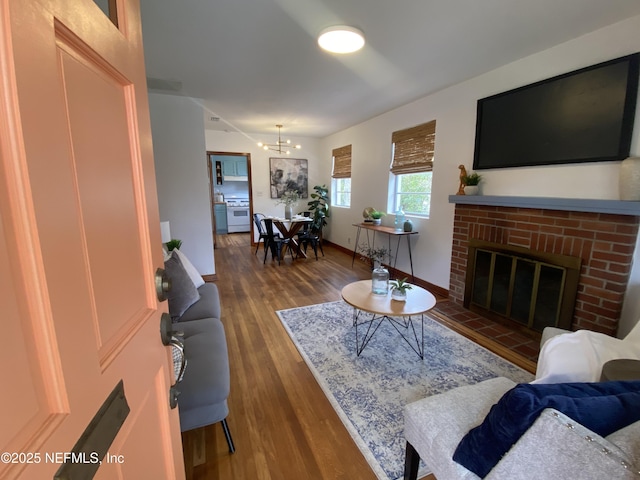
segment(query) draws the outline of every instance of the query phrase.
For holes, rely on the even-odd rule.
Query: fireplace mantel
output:
[[[508,196],[476,195],[449,195],[449,203],[471,205],[494,206],[540,209],[581,212],[602,213],[623,215],[640,216],[640,202],[596,199],[555,198],[549,197],[530,197]]]

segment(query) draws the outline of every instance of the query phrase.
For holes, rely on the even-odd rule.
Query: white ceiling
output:
[[[208,115],[221,118],[220,122],[207,122],[207,128],[276,134],[275,124],[283,124],[282,136],[324,137],[441,89],[623,19],[640,14],[640,0],[190,0],[141,0],[147,74],[151,90],[193,97],[201,100]],[[316,45],[316,34],[324,28],[335,24],[347,24],[364,30],[367,45],[360,52],[345,56],[327,54]]]

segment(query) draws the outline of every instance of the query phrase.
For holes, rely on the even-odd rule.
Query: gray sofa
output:
[[[230,390],[229,362],[224,328],[220,320],[221,313],[218,290],[215,284],[206,283],[198,288],[200,299],[185,311],[183,315],[174,321],[176,329],[183,332],[184,347],[187,363],[183,378],[178,387],[180,394],[178,402],[181,430],[186,431],[219,422],[222,424],[231,453],[235,450],[226,419],[229,412],[227,401]]]

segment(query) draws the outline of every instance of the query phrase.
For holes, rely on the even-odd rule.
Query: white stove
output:
[[[226,199],[227,207],[249,207],[249,199],[247,198],[237,198],[233,197],[229,198],[229,197]]]
[[[231,233],[246,232],[250,232],[249,198],[226,197],[227,211],[228,232]]]

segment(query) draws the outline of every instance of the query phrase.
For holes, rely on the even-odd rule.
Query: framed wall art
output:
[[[300,198],[308,198],[308,159],[302,159],[282,158],[270,157],[270,188],[271,198],[276,199],[280,198],[285,191],[292,190],[296,191]]]

